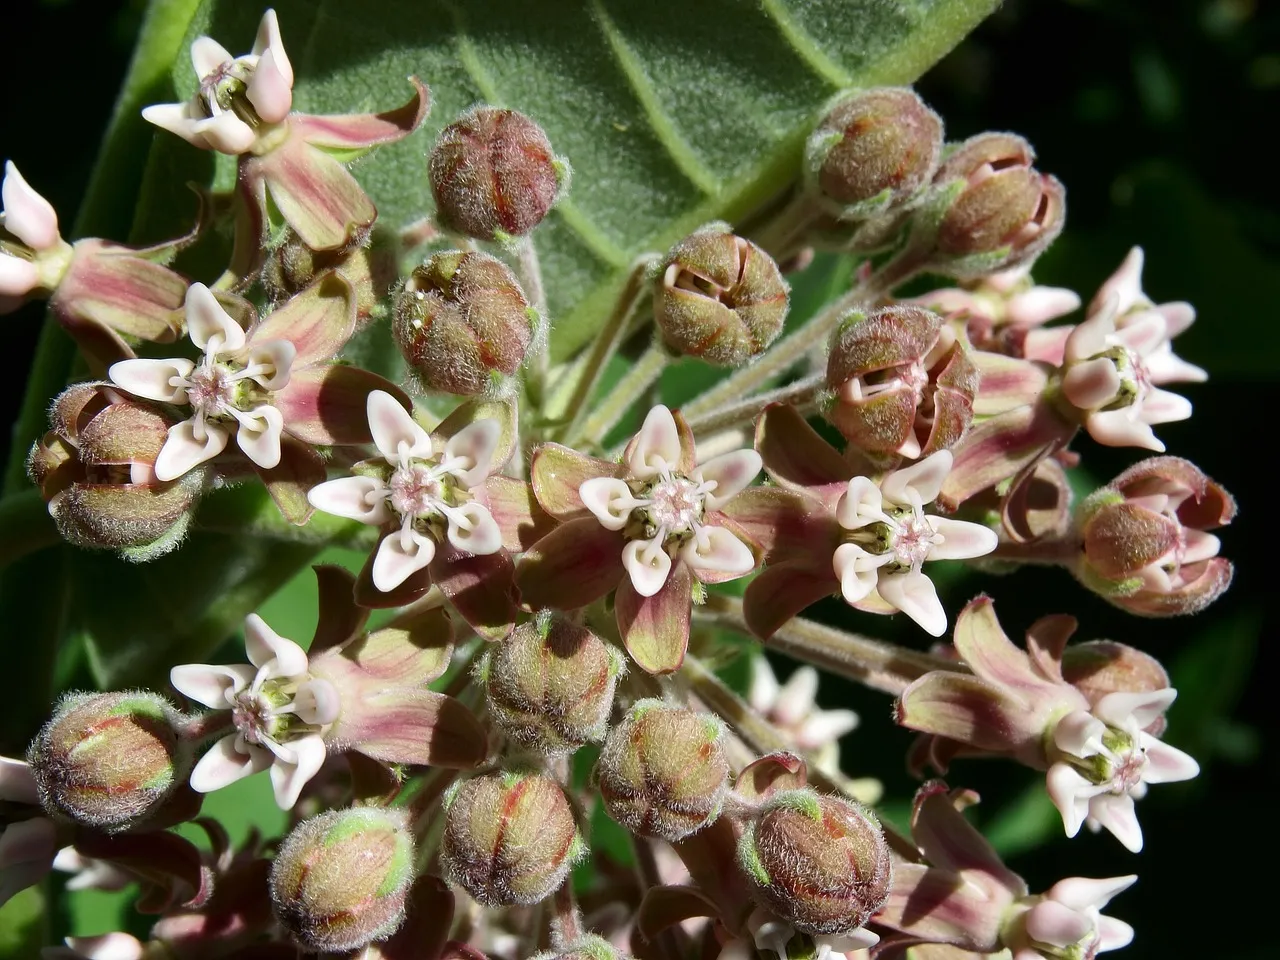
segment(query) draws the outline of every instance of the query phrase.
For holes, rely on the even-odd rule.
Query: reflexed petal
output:
[[[277,805],[284,810],[293,809],[305,784],[318,773],[326,758],[326,747],[320,735],[312,734],[290,741],[284,748],[295,760],[291,763],[277,756],[271,766],[270,776]]]
[[[1055,763],[1049,769],[1046,775],[1046,787],[1050,798],[1062,817],[1066,836],[1075,837],[1089,813],[1089,800],[1093,785],[1088,782],[1079,772],[1066,763]]]
[[[470,501],[450,512],[447,533],[450,543],[461,551],[475,555],[482,556],[493,554],[502,549],[502,533],[488,509],[476,501]],[[466,527],[455,520],[456,514],[470,526]]]
[[[224,309],[206,285],[196,282],[189,287],[185,302],[185,315],[189,338],[201,350],[210,355],[233,353],[243,348],[246,342],[245,332]]]
[[[1182,396],[1155,387],[1142,401],[1140,417],[1147,424],[1157,424],[1185,420],[1191,417],[1193,410],[1191,402]]]
[[[374,389],[381,389],[399,397],[405,406],[409,403],[408,397],[379,375],[360,368],[341,363],[319,363],[301,367],[295,359],[288,385],[272,397],[273,405],[282,412],[287,432],[305,443],[319,446],[368,444],[372,440],[367,415],[367,397]]]
[[[1146,763],[1142,773],[1142,780],[1146,783],[1177,782],[1192,779],[1200,774],[1200,766],[1190,755],[1143,732],[1140,736],[1140,744],[1145,751]]]
[[[452,471],[459,481],[468,488],[480,485],[492,470],[494,453],[501,438],[502,427],[497,420],[487,418],[472,422],[455,434],[445,443],[443,462],[458,460],[456,468]]]
[[[1066,288],[1036,286],[1008,299],[1006,306],[1006,320],[1013,324],[1039,325],[1068,314],[1079,308],[1082,301],[1078,294]]]
[[[832,564],[835,575],[839,581],[842,594],[847,603],[855,604],[864,599],[875,589],[879,578],[879,568],[893,559],[892,554],[872,555],[856,544],[849,543],[838,546],[834,553]]]
[[[184,475],[196,466],[217,456],[226,448],[230,434],[221,426],[205,423],[202,430],[203,438],[197,438],[196,421],[188,420],[175,425],[169,429],[166,440],[156,460],[154,467],[156,478],[161,481],[172,481]]]
[[[204,141],[203,145],[218,152],[233,156],[247,152],[256,139],[256,134],[252,127],[233,113],[226,112],[211,118],[197,121],[193,126],[194,133]]]
[[[430,108],[430,93],[417,77],[410,76],[408,80],[415,90],[412,98],[401,107],[375,114],[369,113],[321,116],[306,114],[296,114],[289,119],[292,134],[315,146],[341,151],[362,151],[377,145],[396,142],[407,136],[421,125]]]
[[[776,675],[763,653],[750,658],[751,678],[749,684],[747,698],[752,708],[761,713],[767,713],[775,703],[780,692],[780,688]]]
[[[140,398],[169,403],[186,404],[188,400],[185,387],[171,382],[187,380],[196,365],[190,360],[182,357],[167,360],[135,359],[125,360],[112,364],[108,371],[108,377],[113,383]]]
[[[941,636],[946,632],[947,618],[932,581],[922,573],[901,573],[881,574],[877,584],[877,591],[881,598],[901,611],[913,620],[932,636]]]
[[[752,571],[756,565],[756,559],[750,548],[729,530],[719,526],[704,526],[680,552],[681,559],[696,573],[702,571],[709,573],[728,574],[730,579],[742,576]]]
[[[639,479],[650,479],[675,468],[681,459],[681,448],[679,431],[669,408],[660,404],[651,408],[638,432],[635,436],[626,457],[627,463],[633,476]]]
[[[21,298],[38,286],[40,282],[39,274],[35,266],[29,261],[0,252],[0,297],[8,297]]]
[[[621,560],[623,540],[619,533],[605,530],[593,516],[567,521],[539,540],[522,558],[517,568],[516,581],[523,603],[534,609],[549,607],[566,610],[584,606],[614,590],[625,573]]]
[[[328,271],[315,279],[303,289],[266,315],[253,329],[250,339],[251,344],[275,340],[286,340],[297,350],[293,365],[295,370],[335,357],[350,339],[357,325],[358,295],[349,280],[340,272]],[[365,408],[361,397],[361,416]]]
[[[201,80],[216,72],[225,64],[229,63],[235,59],[227,49],[211,37],[202,35],[196,38],[192,43],[190,51],[192,64],[197,78]]]
[[[45,250],[55,245],[60,240],[56,212],[50,203],[27,183],[11,160],[6,161],[3,182],[0,186],[0,194],[4,215],[4,228],[28,247],[37,251]]]
[[[262,468],[269,469],[277,466],[281,459],[281,437],[283,430],[283,415],[273,405],[262,405],[239,417],[239,428],[237,432],[237,444],[249,459]]]
[[[880,490],[885,499],[898,504],[911,504],[917,500],[921,505],[933,502],[937,497],[953,465],[953,457],[950,450],[941,450],[911,465],[888,474],[880,483]]]
[[[617,476],[619,466],[580,453],[568,447],[554,443],[539,445],[534,454],[530,470],[531,484],[537,501],[545,511],[560,519],[569,519],[584,508],[579,492],[582,485],[594,477]]]
[[[795,615],[810,605],[839,591],[841,586],[827,565],[819,567],[804,561],[792,561],[769,565],[749,584],[744,597],[744,617],[748,625],[757,636],[767,639]]]
[[[1143,845],[1143,834],[1136,815],[1134,800],[1130,795],[1104,794],[1093,797],[1088,806],[1088,815],[1116,837],[1126,849],[1134,853],[1141,852]]]
[[[883,499],[880,487],[867,476],[856,476],[849,481],[847,490],[841,497],[836,506],[836,517],[840,525],[847,530],[856,530],[883,517]]]
[[[433,448],[430,436],[412,417],[394,396],[384,391],[376,390],[369,394],[367,401],[368,421],[374,444],[385,459],[392,464],[400,464],[402,458],[428,459],[432,456]]]
[[[281,49],[278,58],[276,50],[269,50],[262,55],[249,82],[246,95],[260,118],[268,124],[277,124],[284,120],[292,107],[291,68]],[[282,58],[283,70],[280,62]]]
[[[114,932],[102,935],[83,937],[67,937],[64,942],[75,955],[90,960],[142,960],[146,955],[145,948],[138,939],[127,933]]]
[[[340,697],[335,686],[325,679],[313,679],[300,684],[294,696],[294,713],[306,723],[321,726],[334,722],[338,717],[341,707]]]
[[[1006,691],[978,677],[958,672],[933,671],[912,682],[900,695],[895,718],[898,724],[917,731],[956,741],[984,752],[1007,753],[1023,749],[1042,735],[1043,722],[1028,711],[1023,703],[1009,696]]]
[[[35,779],[28,765],[23,761],[6,757],[0,757],[0,800],[36,806],[39,802]]]
[[[441,545],[430,567],[430,578],[449,601],[455,610],[483,639],[494,642],[502,640],[509,634],[519,613],[518,594],[515,583],[515,566],[509,554],[500,549],[488,554],[480,555],[460,550],[450,543]]]
[[[932,515],[924,518],[932,529],[943,537],[943,542],[931,547],[927,559],[931,561],[967,559],[983,556],[990,553],[997,547],[999,540],[998,535],[985,525]]]
[[[183,695],[211,709],[224,710],[228,708],[230,695],[245,689],[253,682],[256,672],[253,667],[244,664],[224,665],[185,664],[173,667],[170,673],[170,683]]]
[[[762,468],[763,463],[759,453],[750,449],[744,449],[720,455],[701,465],[695,473],[695,479],[700,477],[703,482],[715,482],[715,486],[705,497],[706,510],[718,510],[734,496],[751,484]]]
[[[297,352],[293,344],[286,340],[272,340],[260,341],[254,340],[249,346],[247,365],[262,365],[268,367],[268,371],[251,378],[265,389],[272,392],[281,390],[289,383],[291,371]]]
[[[651,541],[638,540],[628,542],[624,547],[622,553],[622,562],[636,592],[642,597],[653,597],[665,583],[671,570],[672,562],[670,557],[662,546]]]
[[[693,576],[687,566],[679,564],[664,577],[664,581],[652,595],[642,595],[633,582],[624,581],[617,590],[615,606],[619,632],[628,651],[637,664],[649,674],[667,674],[678,670],[683,663],[688,643],[691,621]]]
[[[1154,434],[1150,426],[1134,418],[1132,414],[1133,407],[1093,413],[1086,420],[1085,426],[1091,437],[1097,442],[1107,446],[1119,447],[1134,446],[1159,452],[1164,452],[1165,446]]]
[[[1161,717],[1176,699],[1177,693],[1174,688],[1166,687],[1158,690],[1134,692],[1117,691],[1106,695],[1099,699],[1092,712],[1105,723],[1123,730],[1132,717],[1139,729],[1145,729]]]
[[[372,580],[377,589],[385,593],[393,590],[415,573],[427,567],[435,555],[435,544],[432,539],[411,529],[406,538],[401,531],[396,531],[383,538],[377,550],[372,569]]]
[[[251,613],[246,618],[244,626],[246,652],[251,663],[256,667],[265,669],[265,678],[297,677],[305,675],[308,667],[307,653],[296,643],[279,635],[256,613]]]
[[[782,688],[773,708],[773,716],[783,726],[794,726],[807,714],[815,708],[815,698],[818,688],[819,679],[816,670],[809,666],[803,666],[794,671]]]
[[[308,500],[313,507],[322,512],[376,526],[392,520],[393,514],[388,505],[385,495],[387,488],[385,483],[377,478],[364,476],[352,476],[326,481],[309,490]]]
[[[237,749],[237,735],[231,734],[216,742],[204,755],[192,770],[189,780],[192,789],[200,793],[212,792],[269,767],[272,761],[272,754],[263,748],[246,744],[244,754]]]
[[[599,521],[606,529],[620,531],[625,527],[634,509],[642,503],[635,498],[629,485],[621,479],[609,477],[597,477],[585,481],[579,488],[579,496],[583,504]]]
[[[251,177],[260,177],[282,217],[308,247],[318,251],[335,250],[351,243],[362,230],[373,223],[377,215],[376,206],[346,166],[332,155],[310,145],[295,133],[269,152],[252,158]]]
[[[1096,925],[1098,934],[1097,945],[1097,952],[1104,952],[1122,948],[1130,944],[1134,937],[1134,930],[1131,925],[1118,919],[1106,916],[1098,916]]]
[[[192,115],[189,106],[184,103],[171,103],[148,106],[141,111],[143,118],[149,122],[178,136],[200,149],[208,149],[209,145],[199,130],[201,121]]]
[[[1026,919],[1026,931],[1033,940],[1060,948],[1072,946],[1093,932],[1094,924],[1088,916],[1050,899],[1036,904],[1028,913]]]
[[[1171,347],[1158,351],[1144,360],[1152,383],[1158,385],[1180,382],[1205,382],[1208,378],[1208,372],[1201,368],[1184,360],[1173,353]]]
[[[512,553],[520,553],[532,547],[534,543],[553,529],[557,522],[541,509],[529,484],[509,477],[497,475],[488,478],[482,488],[482,500],[502,532],[506,549]]]
[[[1131,887],[1138,879],[1137,874],[1112,878],[1098,879],[1074,877],[1065,879],[1057,883],[1047,891],[1046,896],[1072,909],[1082,911],[1104,908],[1115,896]]]
[[[789,404],[775,403],[765,408],[756,422],[755,444],[771,477],[784,486],[795,487],[816,487],[846,482],[851,471],[841,454],[818,434],[799,411]]]

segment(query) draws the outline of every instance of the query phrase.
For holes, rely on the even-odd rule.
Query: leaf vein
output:
[[[855,80],[842,66],[828,56],[815,41],[794,19],[781,0],[761,0],[762,9],[776,24],[781,34],[805,63],[818,75],[836,87],[841,88],[852,86]]]

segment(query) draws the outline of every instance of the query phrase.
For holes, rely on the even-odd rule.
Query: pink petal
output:
[[[188,403],[185,386],[172,384],[172,380],[186,380],[195,368],[194,362],[184,358],[175,358],[170,360],[130,359],[112,364],[108,371],[108,378],[117,385],[137,397],[167,403],[184,404]]]
[[[311,679],[299,685],[294,696],[294,712],[304,723],[322,726],[332,723],[337,719],[341,709],[340,695],[332,683],[323,679]]]
[[[253,463],[265,469],[275,468],[281,462],[281,439],[283,431],[283,417],[279,410],[271,405],[262,405],[238,417],[239,425],[236,438],[238,446]]]
[[[1154,387],[1141,402],[1140,418],[1147,424],[1158,424],[1189,419],[1193,411],[1190,401],[1174,393]]]
[[[26,246],[36,251],[46,250],[56,245],[60,239],[57,216],[53,206],[26,182],[11,160],[5,163],[5,174],[0,190],[4,216],[4,229],[16,237]]]
[[[873,918],[873,922],[898,931],[910,938],[918,938],[940,945],[936,954],[913,950],[908,956],[916,960],[977,960],[999,949],[1002,915],[1011,905],[1012,897],[1006,893],[997,899],[989,899],[985,890],[953,871],[911,862],[897,862],[894,868],[893,882],[887,900]],[[978,948],[980,953],[965,952],[955,944]],[[1034,960],[1044,960],[1035,953]]]
[[[950,450],[941,450],[911,465],[888,474],[880,483],[880,490],[885,499],[898,504],[911,504],[917,502],[922,505],[933,502],[937,498],[942,486],[953,466],[953,456]]]
[[[998,547],[999,536],[986,525],[930,515],[925,520],[933,530],[944,538],[942,543],[932,546],[929,551],[928,560],[956,560],[976,558],[990,553]]]
[[[235,59],[226,48],[211,37],[202,35],[196,38],[191,45],[190,53],[193,68],[197,78],[202,81],[207,77],[216,72],[225,64],[229,63]]]
[[[1132,414],[1133,407],[1094,413],[1087,418],[1085,425],[1091,437],[1097,442],[1107,446],[1119,447],[1134,446],[1155,451],[1159,453],[1165,451],[1165,445],[1156,438],[1150,426],[1134,418]]]
[[[428,567],[436,552],[435,541],[411,528],[406,535],[397,530],[383,538],[376,552],[372,568],[372,578],[374,586],[383,593],[388,593],[405,582],[414,574]]]
[[[519,553],[525,551],[554,528],[555,522],[538,504],[530,484],[508,477],[496,475],[488,478],[481,489],[483,501],[501,530],[505,549],[513,553]]]
[[[605,530],[593,516],[567,521],[537,542],[522,558],[517,568],[516,578],[522,601],[532,609],[551,608],[570,610],[585,606],[614,590],[626,574],[621,559],[623,540],[620,534]]]
[[[448,519],[447,537],[452,545],[464,552],[481,556],[495,553],[502,549],[503,543],[502,533],[488,509],[476,501],[470,501],[452,511]]]
[[[214,117],[196,121],[191,128],[196,139],[191,140],[195,144],[233,157],[246,152],[253,146],[257,136],[254,129],[232,112],[224,112]]]
[[[433,445],[429,435],[413,418],[396,397],[386,391],[376,390],[369,394],[366,402],[368,423],[375,446],[387,462],[396,465],[407,459],[429,459],[433,453]]]
[[[1063,288],[1036,286],[1010,298],[1006,305],[1006,320],[1011,323],[1037,326],[1066,315],[1078,309],[1082,302],[1078,294],[1071,290]]]
[[[659,404],[650,409],[640,429],[629,446],[626,461],[632,476],[639,479],[651,479],[662,473],[676,469],[682,454],[679,431],[672,413],[666,406]]]
[[[734,497],[720,513],[762,549],[769,562],[806,557],[829,557],[839,542],[840,528],[831,512],[817,498],[771,485],[751,487]]]
[[[303,676],[307,673],[308,661],[306,652],[296,643],[280,636],[257,613],[251,613],[246,618],[244,626],[246,652],[251,663],[265,672],[266,678],[289,678]]]
[[[198,465],[219,455],[226,447],[230,438],[228,432],[220,426],[207,423],[203,425],[203,438],[197,438],[195,420],[188,420],[177,424],[169,429],[166,440],[155,462],[154,468],[156,479],[166,482],[177,479]]]
[[[1093,785],[1067,763],[1054,763],[1048,770],[1046,776],[1046,784],[1048,795],[1062,817],[1066,836],[1075,837],[1090,812],[1090,799]]]
[[[208,142],[199,131],[201,122],[199,118],[192,116],[189,106],[185,103],[169,103],[148,106],[141,111],[143,118],[154,125],[174,134],[201,149],[209,149]]]
[[[744,449],[720,455],[700,465],[694,477],[715,485],[705,498],[706,508],[710,510],[718,510],[734,496],[751,484],[762,468],[762,458],[754,450]]]
[[[643,594],[629,581],[624,580],[618,589],[615,604],[619,631],[630,655],[641,668],[650,674],[667,674],[678,670],[683,662],[688,643],[691,618],[693,577],[685,564],[676,564],[653,594]]]
[[[1097,933],[1097,952],[1104,952],[1122,948],[1130,944],[1134,937],[1134,928],[1126,922],[1107,916],[1099,916],[1096,923]]]
[[[421,125],[430,107],[430,96],[426,87],[415,76],[408,79],[414,88],[414,96],[401,107],[378,114],[357,114],[318,116],[296,113],[289,121],[294,135],[317,147],[345,151],[366,149],[380,144],[391,143],[402,139]]]
[[[1094,312],[1110,299],[1115,299],[1117,313],[1126,313],[1135,305],[1147,300],[1141,286],[1141,278],[1144,262],[1144,252],[1140,246],[1136,246],[1131,249],[1115,272],[1105,281],[1090,304],[1090,313]]]
[[[1088,359],[1104,351],[1107,347],[1109,338],[1114,336],[1118,299],[1113,296],[1100,306],[1096,306],[1097,300],[1091,305],[1085,321],[1078,325],[1069,336],[1064,349],[1064,360],[1073,363]]]
[[[206,285],[197,282],[189,286],[185,300],[185,316],[189,338],[199,349],[209,355],[217,355],[233,353],[242,349],[246,342],[245,332],[225,310]]]
[[[910,729],[957,741],[986,752],[1003,753],[1013,752],[1040,735],[1024,706],[997,687],[979,678],[962,673],[936,671],[924,675],[909,685],[900,696],[896,711],[896,723]]]
[[[280,68],[291,84],[293,80],[293,72],[286,54],[276,12],[270,8],[263,13],[250,55],[260,57],[270,52],[276,55]]]
[[[756,567],[756,559],[749,546],[724,527],[707,525],[702,527],[692,540],[680,551],[680,557],[701,580],[704,573],[710,575],[707,582],[719,582],[744,576]]]
[[[233,734],[222,738],[209,749],[195,766],[190,775],[189,782],[192,789],[199,793],[207,793],[215,791],[269,767],[273,759],[271,753],[264,748],[246,745],[246,754],[237,749],[237,735]]]
[[[1047,403],[1039,402],[1031,405],[1017,408],[974,425],[957,448],[952,469],[937,500],[950,510],[981,491],[1018,475],[1054,449],[1067,443],[1076,433],[1078,426],[1065,420]]]
[[[925,858],[932,866],[963,872],[975,877],[983,877],[982,886],[988,888],[995,899],[1019,897],[1026,894],[1025,882],[1004,864],[992,846],[958,809],[955,796],[942,783],[935,781],[917,791],[912,820],[912,835]]]
[[[322,483],[326,475],[325,461],[314,448],[297,440],[287,433],[280,436],[280,455],[276,466],[266,469],[254,463],[254,469],[284,519],[289,523],[300,526],[308,522],[313,512],[308,496],[310,490]]]
[[[1192,779],[1200,774],[1200,766],[1190,755],[1143,732],[1140,736],[1141,745],[1145,752],[1146,762],[1142,775],[1142,780],[1147,783],[1179,782]]]
[[[534,454],[530,471],[532,487],[538,502],[545,511],[559,519],[567,519],[580,515],[584,508],[579,492],[582,485],[589,480],[598,477],[617,477],[620,471],[618,465],[584,455],[568,447],[554,443],[539,445]]]
[[[773,707],[772,714],[777,723],[789,727],[794,726],[816,707],[815,700],[819,679],[816,670],[809,666],[802,666],[793,672],[781,690]]]
[[[757,421],[755,440],[766,470],[780,484],[791,487],[818,487],[847,481],[851,471],[837,450],[824,440],[795,408],[788,404],[774,404],[765,408]]]
[[[455,475],[464,486],[468,488],[480,485],[492,470],[494,455],[501,437],[502,429],[498,421],[486,418],[472,422],[451,437],[445,444],[443,462],[456,461]]]
[[[259,117],[267,124],[276,124],[282,122],[290,112],[292,105],[292,69],[281,48],[278,56],[283,59],[283,69],[277,58],[276,50],[268,50],[261,56],[248,85],[246,95]]]
[[[880,486],[867,476],[856,476],[848,481],[846,492],[842,495],[836,505],[835,514],[840,526],[847,530],[855,530],[884,518],[883,498]]]
[[[287,387],[273,397],[274,406],[282,413],[287,432],[306,443],[316,445],[351,445],[368,443],[372,440],[367,414],[367,398],[375,389],[391,393],[405,405],[409,402],[407,396],[381,377],[364,369],[340,363],[322,363],[293,371]]]
[[[35,806],[39,803],[36,783],[28,765],[23,761],[0,756],[0,800]]]
[[[642,597],[652,597],[660,591],[666,582],[672,568],[672,560],[661,544],[651,541],[637,540],[626,543],[622,551],[622,564],[635,591]]]
[[[1137,817],[1133,798],[1129,794],[1118,795],[1109,793],[1093,797],[1089,804],[1088,815],[1116,837],[1129,851],[1135,853],[1140,852],[1143,846],[1143,836]]]
[[[1034,906],[1026,916],[1026,931],[1033,940],[1060,948],[1064,948],[1074,945],[1093,932],[1094,925],[1088,916],[1051,899],[1042,901]]]
[[[324,742],[319,734],[312,734],[290,741],[285,748],[294,761],[288,762],[278,755],[270,767],[270,776],[277,805],[284,810],[291,810],[297,802],[304,785],[317,774],[324,763],[327,751]]]
[[[829,566],[817,566],[802,559],[767,566],[748,586],[744,598],[744,617],[748,625],[757,636],[767,639],[793,617],[813,603],[837,593],[840,589],[840,583],[832,574]]]
[[[511,629],[518,614],[515,568],[509,555],[501,550],[484,555],[461,552],[450,544],[439,550],[431,566],[432,579],[470,626],[485,639],[495,642],[504,639]]]
[[[1145,357],[1170,341],[1165,317],[1156,309],[1142,311],[1125,317],[1117,331],[1116,339],[1141,357]]]
[[[579,489],[579,498],[584,505],[607,530],[621,531],[630,519],[632,511],[642,502],[635,498],[629,485],[621,479],[609,477],[595,477],[584,482]]]
[[[840,584],[841,593],[847,603],[856,604],[866,598],[875,590],[879,577],[879,569],[894,558],[892,554],[872,555],[856,544],[846,543],[838,547],[833,554],[833,570]]]
[[[358,295],[344,274],[332,271],[324,274],[263,318],[253,329],[250,339],[255,343],[270,340],[287,340],[297,351],[293,366],[299,368],[337,356],[353,334],[357,324]]]
[[[229,707],[229,695],[245,689],[253,682],[257,670],[245,664],[221,665],[188,664],[176,666],[170,671],[170,683],[183,695],[211,709],[224,710]]]
[[[1057,883],[1046,892],[1047,897],[1077,911],[1102,910],[1115,896],[1131,887],[1138,879],[1137,874],[1113,878],[1097,879],[1074,877],[1065,879]]]
[[[1122,729],[1127,726],[1131,718],[1139,729],[1147,728],[1163,715],[1178,695],[1175,689],[1167,687],[1159,690],[1131,692],[1119,691],[1104,695],[1095,705],[1092,712],[1101,720],[1110,725]]]
[[[308,247],[318,251],[335,250],[346,246],[354,240],[358,233],[371,225],[377,216],[376,206],[345,166],[332,156],[302,140],[294,134],[266,155],[253,158],[249,175],[263,180],[282,217]]]
[[[1151,382],[1157,385],[1180,382],[1205,382],[1208,378],[1208,372],[1201,368],[1182,359],[1174,354],[1171,349],[1164,349],[1146,358],[1145,362]]]
[[[973,361],[980,375],[979,389],[973,400],[973,412],[980,416],[995,415],[1035,401],[1043,393],[1048,378],[1044,367],[1027,359],[1021,359],[978,350],[973,356]]]
[[[488,746],[485,731],[468,709],[455,699],[421,688],[380,685],[381,689],[374,689],[341,715],[330,733],[336,742],[355,744],[360,753],[388,763],[435,766],[456,769],[470,769],[484,761]]]
[[[1106,356],[1077,363],[1069,367],[1062,381],[1063,394],[1072,405],[1082,410],[1094,410],[1112,402],[1120,393],[1122,382],[1119,372],[1114,361]]]
[[[34,265],[26,260],[0,252],[0,296],[7,297],[22,298],[40,285],[39,273]]]
[[[881,573],[877,585],[877,591],[881,598],[908,616],[932,636],[942,636],[947,630],[947,618],[932,581],[922,573]]]

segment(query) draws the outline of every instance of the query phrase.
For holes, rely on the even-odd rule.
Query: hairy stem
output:
[[[805,412],[816,405],[818,396],[825,388],[825,374],[818,373],[804,378],[788,385],[728,404],[695,420],[689,420],[690,429],[696,434],[727,429],[752,423],[764,407],[773,403],[788,402]]]
[[[583,936],[582,919],[577,907],[572,887],[572,878],[566,878],[565,882],[556,890],[553,900],[552,943],[559,949],[565,949]]]
[[[585,422],[581,431],[582,439],[599,447],[611,430],[631,407],[656,381],[669,361],[670,355],[662,345],[655,339],[624,376],[602,400]]]
[[[546,297],[539,256],[536,247],[531,238],[527,237],[517,243],[516,258],[517,271],[527,299],[537,312],[541,323],[545,324],[547,315]],[[549,368],[549,338],[544,331],[526,369],[526,388],[534,405],[541,407],[545,395]]]
[[[993,552],[987,556],[992,559],[999,559],[1029,564],[1059,566],[1071,566],[1080,555],[1083,548],[1081,541],[1075,537],[1067,537],[1060,539],[1035,541],[1027,543],[1019,543],[1002,540]]]

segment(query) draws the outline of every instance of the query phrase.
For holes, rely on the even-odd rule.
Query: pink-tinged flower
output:
[[[533,546],[520,563],[517,580],[523,601],[532,608],[576,609],[617,590],[615,603],[620,632],[632,657],[649,673],[666,673],[680,668],[687,646],[695,580],[704,585],[742,578],[757,566],[753,548],[723,511],[757,476],[762,462],[755,450],[733,450],[698,465],[693,438],[682,416],[661,405],[652,408],[618,464],[590,458],[555,443],[541,446],[532,463],[532,488],[542,508],[563,523]]]
[[[1046,894],[1023,899],[1008,922],[1003,935],[1005,946],[1012,951],[1013,960],[1074,960],[1094,957],[1098,954],[1127,946],[1133,940],[1134,930],[1129,924],[1100,913],[1112,898],[1132,886],[1137,875],[1104,879],[1070,878],[1057,882]]]
[[[0,907],[21,890],[39,883],[50,871],[59,846],[57,827],[52,820],[43,815],[36,781],[27,762],[0,756],[0,803],[17,809],[26,808],[33,814],[29,818],[15,820],[0,828]]]
[[[147,955],[146,947],[132,935],[120,932],[84,937],[69,937],[65,938],[63,947],[43,948],[41,952],[42,960],[143,960]]]
[[[1161,717],[1177,695],[1175,690],[1168,688],[1149,692],[1108,694],[1088,711],[1074,711],[1061,718],[1053,729],[1047,784],[1050,797],[1062,815],[1067,836],[1075,836],[1086,819],[1113,833],[1129,851],[1141,851],[1143,839],[1133,802],[1145,796],[1149,784],[1187,780],[1199,775],[1199,766],[1193,758],[1149,734],[1144,729]]]
[[[765,655],[758,655],[751,660],[751,676],[747,699],[751,706],[793,742],[798,750],[813,755],[818,765],[838,769],[838,739],[858,727],[859,717],[854,711],[846,709],[827,710],[819,708],[815,700],[820,676],[812,666],[802,666],[794,671],[785,684],[780,684]]]
[[[0,313],[15,309],[27,295],[39,291],[49,292],[56,288],[68,265],[71,255],[71,246],[60,237],[56,213],[51,204],[28,184],[11,161],[7,161],[0,193],[3,204],[0,232]]]
[[[221,665],[190,664],[173,667],[169,678],[174,687],[189,698],[212,709],[229,711],[233,731],[216,742],[191,771],[190,786],[201,794],[214,791],[269,767],[276,800],[281,809],[292,809],[307,781],[317,774],[327,754],[323,733],[336,721],[342,708],[336,687],[328,681],[310,676],[307,653],[297,644],[276,634],[257,614],[250,614],[245,621],[245,646],[251,665]]]
[[[401,108],[385,113],[319,116],[291,113],[294,74],[282,41],[276,13],[268,9],[262,20],[252,51],[236,58],[214,39],[200,36],[192,45],[191,56],[199,87],[186,103],[152,105],[142,111],[145,119],[198,147],[240,157],[239,189],[247,204],[255,247],[237,251],[256,265],[269,245],[257,243],[282,218],[312,250],[330,250],[351,245],[376,218],[376,207],[343,164],[375,146],[401,140],[421,124],[430,105],[427,90],[416,78],[409,78],[415,89],[414,98]]]

